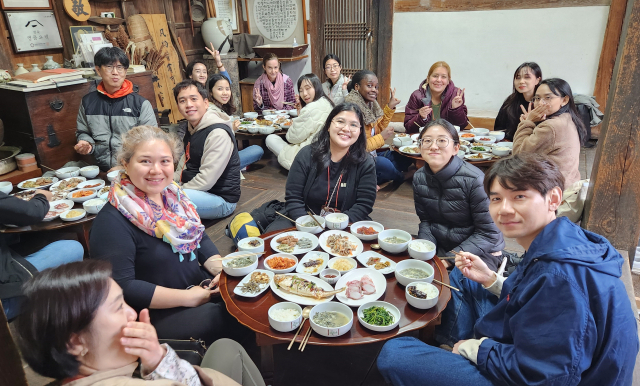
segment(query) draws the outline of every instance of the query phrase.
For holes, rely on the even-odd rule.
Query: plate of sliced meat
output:
[[[385,277],[379,272],[373,269],[367,268],[360,268],[349,272],[341,277],[334,288],[341,288],[346,287],[346,291],[336,294],[336,299],[341,302],[349,306],[358,307],[363,304],[377,300],[385,293],[387,285]]]

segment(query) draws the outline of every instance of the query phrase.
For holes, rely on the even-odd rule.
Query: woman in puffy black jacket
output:
[[[483,188],[484,174],[476,167],[460,159],[457,154],[460,147],[458,134],[452,124],[442,118],[428,123],[419,136],[419,145],[422,157],[426,162],[425,166],[416,172],[413,179],[414,197],[416,212],[420,219],[418,238],[431,241],[436,244],[438,256],[445,256],[451,251],[466,251],[481,257],[489,267],[495,271],[502,261],[501,251],[504,246],[503,236],[494,223],[489,213],[489,200]]]

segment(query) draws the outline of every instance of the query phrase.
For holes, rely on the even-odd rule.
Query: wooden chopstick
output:
[[[423,127],[421,126],[415,121],[414,120],[414,124],[418,126],[419,128]]]
[[[263,252],[255,253],[251,252],[246,254],[230,256],[213,259],[210,260],[213,261],[219,261],[231,259],[246,257],[249,257],[259,255],[265,253]]]
[[[309,328],[304,337],[299,348],[300,351],[303,352],[310,337],[312,330],[311,324],[310,326],[309,324]]]
[[[315,218],[315,214],[311,214],[314,212],[307,211],[307,213],[313,220],[317,225],[317,226],[322,227],[321,223],[319,223],[319,221]]]
[[[434,282],[441,285],[457,291],[460,292],[460,290],[458,288],[454,287],[442,282],[435,279],[433,279],[433,283]]]
[[[470,126],[474,129],[476,128],[471,124],[471,122],[469,120],[467,121]]]
[[[307,319],[308,318],[303,318],[303,320],[298,329],[296,333],[292,339],[287,349],[288,350],[290,350],[296,338],[301,330]]]
[[[293,220],[290,218],[276,211],[275,212],[275,213],[287,219],[292,222],[301,226],[305,226],[303,224],[296,222],[298,221]]]
[[[295,107],[295,103],[289,102],[284,101],[283,104],[290,105],[294,105]]]

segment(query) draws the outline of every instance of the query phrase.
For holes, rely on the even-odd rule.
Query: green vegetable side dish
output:
[[[377,306],[373,306],[363,310],[363,320],[367,323],[372,325],[381,326],[388,326],[394,323],[394,318],[392,314],[383,307]]]
[[[476,147],[472,147],[471,149],[477,151],[487,151],[485,147],[474,146]]]

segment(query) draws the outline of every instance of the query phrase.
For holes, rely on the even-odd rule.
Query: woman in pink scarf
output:
[[[254,85],[253,96],[253,106],[255,111],[260,113],[264,110],[272,109],[277,110],[289,110],[294,108],[295,100],[295,96],[293,82],[289,77],[280,71],[280,64],[277,56],[272,53],[267,53],[263,59],[263,66],[264,72],[256,81]]]

